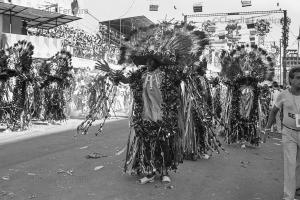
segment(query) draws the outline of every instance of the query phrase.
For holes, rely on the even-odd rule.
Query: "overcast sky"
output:
[[[290,32],[290,38],[289,43],[292,48],[297,48],[297,43],[296,39],[299,33],[300,19],[300,0],[252,0],[252,7],[241,7],[241,0],[204,0],[200,1],[188,0],[81,0],[80,3],[81,3],[80,8],[86,9],[98,19],[101,21],[141,15],[144,15],[154,22],[165,20],[170,20],[174,18],[176,20],[183,20],[183,14],[193,14],[193,3],[202,2],[203,6],[203,14],[219,12],[251,11],[271,10],[286,9],[288,14],[292,21]],[[281,25],[277,23],[278,24],[271,24],[272,30],[268,37],[269,40],[277,41],[280,39]],[[97,21],[91,17],[85,15],[84,26],[90,30],[95,30]],[[263,16],[268,19],[280,19],[284,14],[273,14],[273,15]],[[154,4],[159,5],[159,11],[149,11],[149,4]],[[192,18],[193,21],[201,21],[206,19]],[[216,25],[219,27],[220,31],[224,25],[220,24]],[[246,18],[251,16],[242,16]],[[277,5],[279,2],[279,8]]]

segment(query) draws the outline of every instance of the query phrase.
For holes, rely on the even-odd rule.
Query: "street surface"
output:
[[[280,135],[273,135],[267,143],[255,148],[242,149],[237,145],[224,145],[228,153],[215,154],[210,160],[186,161],[180,165],[178,171],[171,174],[172,184],[162,184],[158,179],[153,183],[141,185],[136,182],[137,178],[122,173],[122,168],[126,152],[124,148],[127,142],[128,130],[128,119],[122,119],[107,123],[104,128],[104,134],[97,136],[93,135],[97,128],[91,127],[89,135],[74,137],[76,126],[64,130],[62,126],[55,132],[37,137],[0,144],[0,199],[25,200],[29,199],[38,200],[155,200],[192,200],[196,199],[203,200],[274,200],[281,199],[283,187],[283,164]],[[96,152],[101,158],[89,159],[85,156]]]

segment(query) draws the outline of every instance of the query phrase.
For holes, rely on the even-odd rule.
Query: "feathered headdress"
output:
[[[240,76],[252,76],[258,78],[259,81],[264,81],[266,73],[269,71],[274,71],[274,67],[275,63],[271,56],[268,55],[267,51],[257,47],[257,45],[246,46],[242,45],[243,46],[238,46],[234,48],[229,52],[223,50],[223,51],[220,57],[222,68],[221,72],[221,76],[225,77],[230,80],[234,80],[236,78]]]
[[[7,62],[8,57],[5,52],[4,50],[0,50],[0,71],[2,71],[2,69],[6,69],[7,68],[7,64],[8,60]]]
[[[195,27],[191,25],[186,25],[183,23],[180,24],[178,23],[173,24],[168,22],[164,22],[160,24],[153,25],[135,30],[128,36],[126,40],[127,40],[121,48],[121,53],[119,63],[120,64],[127,62],[132,62],[137,65],[142,65],[146,64],[146,60],[150,57],[156,60],[161,65],[171,65],[175,64],[184,65],[190,65],[193,61],[198,60],[204,48],[208,43],[208,39],[205,32],[198,30],[194,31]]]
[[[44,66],[39,69],[39,73],[42,78],[44,79],[43,83],[41,87],[44,87],[48,85],[53,82],[59,82],[60,86],[60,87],[64,88],[68,87],[71,83],[73,66],[72,65],[71,60],[72,56],[71,55],[68,51],[62,50],[58,52],[54,55],[54,56],[48,59],[44,64]]]
[[[18,42],[14,44],[14,46],[9,49],[10,57],[8,65],[9,65],[9,68],[13,69],[21,73],[28,73],[32,68],[31,63],[32,65],[32,58],[34,47],[31,43],[32,42],[28,42],[25,40],[21,40],[23,41],[18,41]]]

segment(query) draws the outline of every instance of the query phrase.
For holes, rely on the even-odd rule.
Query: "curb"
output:
[[[17,132],[0,132],[0,145],[11,143],[19,141],[28,139],[42,136],[49,135],[59,132],[66,131],[74,129],[75,132],[77,126],[84,120],[80,119],[69,119],[63,122],[62,122],[58,125],[51,124],[47,125],[46,124],[40,125],[33,124],[30,128],[31,129],[23,131]],[[105,121],[108,123],[121,120],[127,118],[119,117],[117,118],[111,118]],[[98,120],[93,123],[93,125],[98,125],[100,124],[102,120]]]

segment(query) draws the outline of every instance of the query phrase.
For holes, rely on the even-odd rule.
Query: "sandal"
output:
[[[154,182],[154,176],[153,176],[149,178],[147,177],[143,177],[143,178],[138,180],[139,184],[144,184]]]
[[[165,175],[165,176],[162,177],[162,182],[165,183],[170,183],[171,181],[170,177]]]

